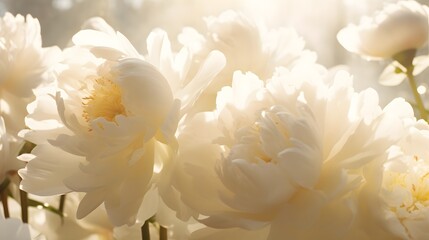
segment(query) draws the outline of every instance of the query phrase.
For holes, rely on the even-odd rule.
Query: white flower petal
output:
[[[150,116],[150,118],[155,120],[162,119],[165,117],[173,102],[172,93],[167,81],[158,70],[157,70],[150,64],[144,61],[137,59],[125,59],[119,62],[118,69],[121,69],[117,78],[117,83],[122,89],[122,99],[125,106],[131,113],[146,116]]]
[[[113,41],[109,36],[109,34],[105,32],[102,32],[90,29],[86,29],[80,31],[73,36],[72,40],[75,45],[80,46],[87,47],[98,46],[122,50],[122,49],[118,42]]]
[[[100,31],[108,34],[113,35],[116,33],[114,29],[103,19],[99,17],[93,17],[84,22],[83,26],[82,24],[82,29],[90,29]]]
[[[396,86],[402,83],[406,78],[406,74],[401,72],[402,73],[397,73],[396,70],[399,67],[397,62],[393,62],[390,64],[384,69],[379,78],[379,82],[381,85],[388,86]]]
[[[69,176],[78,170],[78,167],[82,159],[74,155],[69,154],[59,149],[46,144],[40,144],[35,147],[31,153],[36,156],[32,160],[28,162],[25,168],[18,171],[18,172],[22,179],[20,186],[20,188],[27,192],[43,196],[64,194],[72,190],[65,186],[62,180],[65,176]]]
[[[81,219],[83,218],[93,211],[103,202],[106,195],[106,191],[104,190],[100,190],[98,191],[94,191],[86,194],[79,204],[76,215],[77,219]]]
[[[224,67],[226,63],[226,59],[222,53],[218,51],[212,51],[207,57],[207,58],[199,70],[189,84],[186,85],[178,94],[178,98],[182,100],[182,108],[185,109],[189,108],[193,104],[204,89],[209,85],[211,81]]]
[[[387,4],[382,11],[377,12],[373,18],[366,17],[362,18],[359,25],[350,25],[343,29],[338,33],[337,38],[341,45],[349,51],[360,55],[368,59],[383,59],[390,58],[403,51],[411,49],[418,49],[427,43],[429,27],[428,26],[428,9],[426,5],[421,5],[415,1],[400,1],[396,3]]]
[[[279,153],[279,165],[284,169],[291,179],[301,186],[307,188],[312,189],[315,185],[319,179],[322,166],[322,159],[316,158],[318,152],[308,146],[297,141],[292,140],[292,144],[296,147],[287,149]]]
[[[418,56],[413,59],[413,63],[414,67],[413,74],[415,76],[419,75],[421,73],[429,67],[429,56],[425,55],[421,56]]]

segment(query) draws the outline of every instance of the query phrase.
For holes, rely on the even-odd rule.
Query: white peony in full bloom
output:
[[[286,28],[272,29],[268,29],[262,24],[258,24],[240,12],[236,12],[231,10],[223,11],[219,16],[213,16],[205,18],[207,29],[205,33],[199,33],[193,28],[185,28],[179,38],[180,42],[192,49],[197,59],[206,57],[209,52],[215,49],[219,50],[224,53],[227,60],[226,66],[221,73],[213,81],[203,94],[202,98],[199,101],[199,108],[205,110],[213,110],[215,107],[216,94],[222,87],[231,85],[233,73],[238,70],[245,72],[250,71],[257,75],[260,79],[265,80],[271,77],[274,71],[277,66],[291,67],[300,61],[315,62],[316,56],[314,53],[304,49],[304,42],[293,29]]]
[[[49,71],[53,64],[59,60],[60,50],[58,47],[54,47],[42,48],[42,41],[40,33],[40,25],[38,20],[29,15],[25,17],[19,14],[14,16],[10,13],[6,13],[0,20],[0,111],[6,125],[7,131],[14,136],[25,127],[24,118],[27,114],[26,109],[26,105],[35,99],[32,91],[37,87],[49,79]]]
[[[351,24],[340,31],[337,36],[338,40],[343,47],[349,51],[360,55],[369,59],[382,59],[391,58],[395,55],[403,51],[413,49],[417,49],[423,46],[427,43],[429,31],[429,26],[428,7],[420,4],[415,1],[402,1],[395,3],[387,4],[384,9],[378,12],[372,17],[364,17],[358,25]]]
[[[151,48],[147,60],[137,52],[125,36],[115,31],[100,18],[91,23],[88,28],[77,33],[73,38],[74,46],[64,51],[64,60],[58,68],[58,77],[57,88],[44,90],[45,94],[38,95],[36,101],[28,106],[29,114],[25,120],[30,129],[21,133],[27,140],[37,144],[31,154],[21,155],[22,160],[29,161],[26,167],[18,172],[22,178],[21,189],[34,194],[46,196],[68,193],[72,191],[85,193],[77,210],[77,218],[83,218],[103,203],[113,226],[132,225],[136,222],[137,214],[144,217],[143,221],[149,218],[156,212],[156,208],[142,206],[143,213],[138,213],[144,198],[152,198],[148,193],[167,160],[163,154],[176,146],[174,136],[179,119],[193,103],[201,91],[224,66],[225,59],[221,53],[213,52],[191,78],[187,73],[186,66],[190,60],[185,50],[174,55],[167,45],[168,39],[159,38],[152,41],[157,44]]]
[[[192,216],[211,227],[218,228],[236,227],[253,230],[269,228],[267,239],[342,239],[353,224],[357,205],[356,192],[365,181],[362,175],[363,168],[385,152],[402,134],[403,124],[395,109],[407,104],[403,101],[396,101],[384,110],[379,107],[377,93],[370,89],[356,93],[352,87],[352,78],[345,72],[332,73],[317,64],[296,64],[292,69],[278,68],[274,76],[265,83],[252,73],[235,73],[231,87],[224,87],[217,96],[217,107],[215,111],[196,114],[194,118],[184,122],[178,134],[179,148],[171,183],[174,189],[180,193],[180,198],[188,208],[177,209],[178,215],[184,218]]]
[[[371,176],[362,205],[367,207],[366,215],[363,219],[364,223],[362,229],[366,230],[369,236],[377,237],[377,239],[397,239],[418,240],[429,239],[429,234],[427,228],[429,221],[429,155],[427,151],[427,145],[429,142],[429,126],[424,120],[414,121],[408,121],[409,126],[406,133],[398,144],[391,147],[388,151],[388,156],[381,167],[378,167],[373,170]]]

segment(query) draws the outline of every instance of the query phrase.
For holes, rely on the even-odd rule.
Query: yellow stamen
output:
[[[87,122],[91,121],[97,118],[102,117],[109,121],[115,122],[115,117],[118,115],[126,115],[126,110],[122,103],[122,95],[121,90],[118,85],[114,83],[110,80],[106,78],[102,77],[95,80],[94,88],[91,93],[90,96],[83,98],[82,105],[83,103],[83,116]]]
[[[407,188],[410,193],[412,198],[412,202],[404,203],[399,207],[404,208],[409,212],[414,211],[418,209],[418,205],[429,206],[429,184],[428,180],[429,176],[429,172],[417,178],[412,178],[408,177],[406,173],[392,173],[392,177],[390,180],[390,184],[388,184],[388,189],[392,191],[396,187],[394,186],[399,186],[403,188]]]

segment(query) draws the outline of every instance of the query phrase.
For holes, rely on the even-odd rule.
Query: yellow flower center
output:
[[[115,117],[118,115],[126,115],[126,110],[122,103],[122,95],[120,87],[109,79],[102,77],[95,80],[94,88],[89,96],[83,99],[83,116],[88,122],[97,118],[102,117],[109,121],[115,122]]]
[[[419,176],[411,176],[406,173],[390,173],[390,184],[388,184],[388,190],[393,191],[397,187],[404,189],[410,193],[411,199],[407,201],[402,202],[400,208],[404,208],[409,212],[411,212],[419,209],[419,206],[429,206],[429,172]]]
[[[429,202],[429,185],[427,181],[428,181],[429,173],[427,173],[421,177],[416,181],[418,182],[411,185],[412,187],[411,191],[413,198],[415,202],[426,203],[428,200]]]

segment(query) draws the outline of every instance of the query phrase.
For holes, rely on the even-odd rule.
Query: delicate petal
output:
[[[64,194],[72,190],[65,186],[62,180],[65,176],[68,176],[74,172],[76,172],[80,163],[83,159],[65,152],[46,144],[40,144],[32,151],[33,159],[28,162],[25,168],[18,171],[18,172],[22,179],[21,186],[19,187],[25,191],[44,196]]]
[[[202,93],[196,104],[197,111],[206,110],[214,110],[216,102],[216,95],[223,87],[231,85],[233,77],[234,71],[251,72],[263,80],[270,78],[278,66],[291,67],[301,61],[310,63],[314,62],[316,58],[314,54],[304,49],[304,42],[293,29],[285,29],[287,28],[269,30],[253,21],[242,13],[230,10],[226,10],[217,16],[213,16],[205,18],[207,28],[207,32],[202,34],[191,28],[185,28],[179,37],[179,41],[183,44],[194,54],[198,64],[192,64],[190,72],[197,72],[197,67],[203,68],[206,63],[203,61],[213,55],[213,50],[218,50],[222,52],[227,60],[225,66]],[[223,63],[219,62],[213,69],[219,68]]]
[[[30,114],[26,119],[30,129],[22,131],[21,135],[28,140],[33,140],[41,146],[49,146],[51,154],[60,152],[78,159],[74,162],[73,171],[66,172],[48,173],[43,181],[52,181],[51,186],[63,186],[69,191],[80,192],[86,196],[80,201],[77,213],[78,218],[83,218],[103,205],[111,222],[114,226],[140,224],[157,212],[159,198],[157,186],[165,183],[160,180],[166,174],[162,171],[169,168],[177,148],[176,132],[179,122],[192,114],[192,107],[204,90],[222,69],[225,64],[225,57],[218,51],[214,51],[207,56],[197,59],[189,49],[184,47],[177,53],[172,51],[171,45],[165,32],[156,29],[148,38],[149,55],[144,58],[139,54],[124,35],[115,31],[101,18],[93,18],[88,21],[78,33],[74,35],[72,41],[74,45],[64,50],[64,59],[56,69],[57,82],[37,92],[37,99],[29,107]],[[30,154],[25,154],[19,157],[28,162],[32,172],[38,172],[53,157],[47,158],[36,149]],[[38,194],[40,189],[23,180],[23,188]],[[142,204],[153,206],[153,209],[147,209],[138,214]],[[30,170],[22,170],[22,175],[30,179]],[[52,194],[53,190],[43,194]]]
[[[394,61],[386,67],[381,74],[379,79],[379,83],[385,86],[396,86],[402,83],[406,78],[406,73],[405,75],[406,70],[396,61]],[[413,75],[416,76],[423,72],[428,66],[429,68],[429,57],[427,56],[418,56],[413,59],[414,70],[413,71]]]
[[[398,67],[400,70],[401,68],[400,64],[395,61],[394,61],[385,68],[381,74],[379,78],[379,82],[381,85],[388,86],[396,86],[402,83],[406,78],[406,74],[401,71],[402,72],[397,72]]]
[[[33,91],[39,86],[52,81],[52,73],[53,67],[60,59],[61,50],[57,47],[42,48],[42,44],[40,30],[40,25],[38,20],[29,15],[24,18],[21,14],[14,16],[7,12],[4,17],[0,18],[0,65],[1,113],[8,129],[9,134],[16,136],[21,129],[25,128],[24,119],[26,112],[25,106],[32,101],[34,97]]]
[[[409,105],[399,99],[384,109],[379,107],[377,94],[372,88],[356,93],[352,86],[352,78],[347,72],[339,71],[333,74],[319,65],[299,62],[290,69],[280,67],[266,83],[253,74],[236,72],[231,86],[222,88],[217,97],[217,105],[215,111],[197,114],[180,122],[178,136],[178,155],[175,161],[170,182],[177,193],[163,196],[173,198],[179,195],[185,206],[170,203],[171,199],[164,201],[171,207],[176,207],[182,216],[197,216],[199,221],[210,227],[219,228],[239,227],[249,230],[270,228],[268,239],[314,239],[321,235],[323,239],[343,239],[349,235],[347,229],[356,226],[357,194],[365,182],[361,172],[384,155],[388,148],[402,137],[405,123],[414,117]],[[341,231],[336,231],[336,227],[340,227]]]
[[[373,18],[366,17],[362,18],[360,24],[356,26],[352,24],[344,28],[338,33],[337,38],[341,45],[350,52],[359,54],[368,59],[377,59],[390,58],[403,51],[411,49],[418,49],[426,44],[429,30],[428,25],[428,8],[415,1],[401,1],[386,5],[382,11],[377,12]]]

